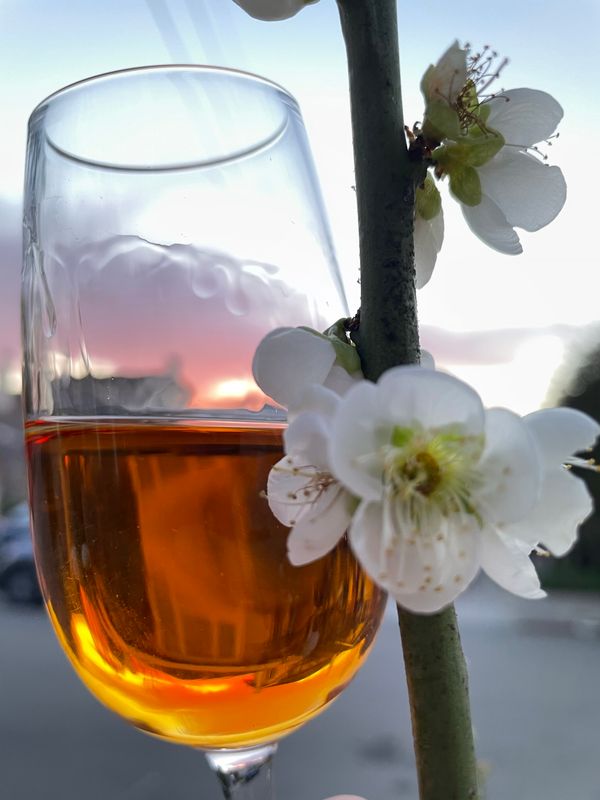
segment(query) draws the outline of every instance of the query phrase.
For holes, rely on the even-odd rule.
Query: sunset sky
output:
[[[511,60],[500,81],[503,88],[529,86],[553,93],[566,110],[559,138],[546,148],[550,161],[564,169],[569,192],[566,207],[556,221],[540,233],[521,236],[526,253],[514,258],[495,254],[471,236],[449,197],[446,203],[446,240],[431,282],[418,296],[423,344],[431,349],[438,362],[473,383],[489,404],[503,404],[521,411],[533,410],[543,400],[551,377],[568,352],[599,331],[586,331],[600,316],[600,280],[598,273],[596,174],[593,160],[600,136],[597,47],[600,30],[600,7],[596,0],[579,0],[574,14],[559,0],[521,2],[514,0],[483,6],[458,0],[450,5],[439,0],[399,4],[405,121],[412,123],[422,116],[422,104],[417,85],[424,70],[456,37],[477,46],[488,43]],[[33,107],[46,95],[68,83],[108,70],[155,63],[208,63],[252,71],[282,84],[297,97],[304,115],[329,215],[340,266],[352,308],[358,301],[356,233],[345,58],[334,1],[323,0],[287,22],[267,24],[252,20],[229,0],[89,0],[42,3],[31,0],[6,0],[0,5],[2,142],[0,153],[0,265],[4,272],[0,302],[0,357],[6,368],[14,369],[18,360],[19,221],[26,120]]]

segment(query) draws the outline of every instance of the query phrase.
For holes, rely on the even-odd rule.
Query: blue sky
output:
[[[400,3],[400,34],[406,121],[419,120],[422,108],[417,86],[423,70],[456,38],[478,45],[489,43],[510,60],[501,84],[506,87],[530,86],[551,92],[566,109],[560,137],[548,151],[552,161],[564,169],[569,189],[568,203],[557,221],[539,234],[522,236],[526,253],[516,259],[494,254],[474,239],[448,202],[446,242],[431,283],[420,293],[419,306],[425,335],[440,360],[474,382],[490,403],[504,403],[525,411],[542,400],[549,378],[563,355],[564,341],[598,318],[597,202],[594,198],[595,172],[591,160],[600,138],[597,49],[600,38],[600,4],[595,0],[578,0],[575,5],[556,0],[485,4],[424,0],[420,3]],[[4,0],[0,6],[3,143],[0,152],[0,236],[3,249],[4,290],[0,299],[0,352],[15,361],[17,346],[16,310],[19,265],[14,257],[27,115],[38,101],[61,86],[100,72],[144,64],[181,62],[212,63],[256,72],[286,86],[298,99],[304,114],[331,221],[342,271],[352,304],[358,301],[356,235],[345,57],[334,0],[322,0],[286,23],[262,23],[251,19],[229,0],[53,0]],[[513,337],[493,333],[506,328],[536,332],[513,346]],[[478,342],[484,341],[496,335],[488,361]],[[451,331],[445,340],[434,328]]]

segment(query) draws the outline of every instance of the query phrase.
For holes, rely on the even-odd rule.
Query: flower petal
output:
[[[486,411],[486,441],[485,448],[481,461],[481,472],[483,480],[483,486],[477,497],[477,503],[481,505],[482,514],[485,519],[496,524],[511,523],[522,519],[531,512],[537,503],[541,487],[542,467],[534,438],[529,429],[520,416],[506,409],[494,408]]]
[[[340,400],[332,424],[329,454],[332,472],[354,495],[361,498],[375,500],[380,498],[382,490],[381,475],[381,467],[376,460],[369,461],[368,457],[377,451],[381,443],[377,428],[379,420],[377,405],[377,390],[375,384],[365,381],[360,381]]]
[[[461,48],[456,40],[443,54],[434,67],[430,67],[423,78],[421,87],[426,100],[432,100],[441,99],[446,100],[449,104],[454,102],[458,94],[465,85],[467,78],[467,51]]]
[[[555,218],[562,208],[566,199],[566,182],[560,169],[555,166],[548,166],[537,157],[525,152],[504,147],[492,160],[479,169],[479,173],[483,194],[489,197],[501,210],[505,215],[509,225],[519,227],[529,231],[536,231],[548,224]]]
[[[472,524],[459,529],[448,525],[442,542],[435,536],[419,540],[423,558],[420,584],[415,591],[409,592],[397,587],[390,590],[397,603],[404,608],[417,613],[436,613],[451,603],[468,587],[479,571],[480,561],[480,533],[479,526],[474,519]]]
[[[503,92],[485,104],[490,110],[486,124],[501,133],[507,143],[514,146],[525,148],[548,139],[554,132],[563,115],[563,109],[557,101],[546,92],[525,88],[519,88]]]
[[[290,527],[308,510],[308,504],[303,502],[301,494],[307,483],[307,478],[303,475],[297,474],[293,468],[301,466],[302,462],[294,459],[290,456],[286,456],[273,466],[267,480],[267,495],[269,506],[275,517],[283,524]]]
[[[522,247],[518,236],[508,221],[505,214],[491,198],[484,195],[480,203],[474,206],[467,206],[461,203],[461,209],[468,226],[475,235],[490,247],[500,252],[511,255],[522,253]]]
[[[234,0],[234,2],[242,8],[251,16],[257,19],[267,21],[283,20],[292,17],[308,4],[316,2],[318,0]]]
[[[328,449],[329,435],[326,418],[319,414],[310,411],[302,413],[294,419],[284,433],[285,451],[293,458],[294,463],[303,462],[302,466],[306,466],[320,470],[329,471],[329,464]]]
[[[393,531],[393,521],[384,503],[361,503],[355,514],[349,528],[349,540],[354,553],[365,570],[378,585],[391,593],[399,604],[405,608],[420,613],[434,613],[452,602],[472,581],[479,569],[479,553],[480,543],[479,528],[476,523],[458,530],[447,531],[447,535],[440,537],[428,533],[412,536],[410,531]]]
[[[419,591],[412,593],[392,593],[393,598],[399,606],[414,613],[429,614],[437,613],[455,601],[458,596],[462,593],[472,581],[479,570],[479,563],[474,564],[474,574],[465,582],[462,580],[456,583],[450,583],[441,587],[437,587],[432,591]]]
[[[556,408],[537,411],[524,417],[524,421],[534,436],[546,467],[558,466],[575,453],[591,447],[600,434],[600,425],[585,413],[569,408]]]
[[[435,361],[433,355],[428,351],[424,349],[421,349],[420,360],[420,366],[427,369],[435,370]]]
[[[480,435],[484,429],[484,410],[480,397],[470,386],[451,375],[419,366],[406,366],[391,369],[384,373],[377,385],[377,404],[380,417],[386,421],[390,428],[395,425],[411,425],[416,422],[428,429],[440,428],[449,425],[460,425],[466,435]]]
[[[254,356],[252,369],[255,380],[264,393],[283,406],[292,407],[310,384],[323,384],[335,360],[335,351],[330,342],[325,338],[300,328],[279,328],[269,333],[260,343]]]
[[[318,515],[308,514],[298,521],[288,537],[287,544],[289,561],[295,566],[299,566],[321,558],[333,549],[345,533],[351,519],[350,507],[351,499],[347,492],[338,486],[327,491],[328,506],[324,509],[319,510]]]
[[[366,800],[363,798],[358,796],[352,795],[340,795],[338,796],[333,797],[329,798],[326,798],[326,800]]]
[[[323,385],[340,396],[348,393],[346,392],[359,381],[363,379],[362,372],[349,373],[342,367],[335,363],[329,373]]]
[[[427,284],[431,277],[436,262],[437,256],[441,249],[444,235],[444,222],[443,213],[441,210],[436,216],[429,220],[425,220],[419,215],[415,216],[414,231],[415,265],[416,271],[416,288],[421,289]]]
[[[311,384],[300,394],[297,415],[306,412],[313,412],[320,415],[327,420],[331,420],[339,401],[339,397],[337,393],[324,385],[316,384]]]
[[[503,588],[515,594],[526,598],[533,599],[544,597],[545,593],[542,589],[534,566],[529,557],[529,548],[502,532],[487,526],[482,531],[481,566],[488,576]]]
[[[316,516],[328,508],[336,492],[339,488],[339,484],[331,483],[325,487],[317,481],[320,470],[308,463],[304,454],[286,456],[274,465],[269,474],[267,481],[267,497],[270,509],[279,521],[290,528],[306,516]]]
[[[561,556],[567,553],[575,543],[577,536],[577,528],[591,512],[593,508],[593,502],[588,492],[584,481],[563,468],[559,467],[545,472],[539,501],[532,513],[521,522],[504,528],[507,534],[533,546],[541,542],[556,556]]]
[[[359,562],[368,575],[379,585],[383,585],[381,557],[382,549],[382,538],[384,525],[383,506],[380,502],[363,502],[358,506],[350,523],[348,534],[349,541],[353,551]]]

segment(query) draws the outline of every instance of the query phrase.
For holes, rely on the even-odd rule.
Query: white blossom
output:
[[[575,526],[591,511],[591,501],[583,486],[560,465],[575,451],[592,443],[600,427],[582,413],[564,409],[539,412],[523,419],[505,409],[485,410],[478,395],[467,385],[448,375],[416,367],[401,367],[388,371],[376,385],[362,380],[337,402],[333,413],[327,457],[332,476],[359,502],[350,522],[348,537],[359,562],[377,583],[390,592],[401,605],[415,612],[432,613],[444,607],[468,586],[481,567],[505,589],[525,597],[536,598],[544,595],[529,555],[540,541],[556,554],[563,554],[575,540]],[[317,515],[312,517],[311,539],[330,534]]]
[[[546,165],[542,152],[553,135],[564,112],[557,101],[544,91],[522,88],[490,94],[490,87],[506,63],[506,58],[498,66],[494,62],[496,55],[487,47],[474,55],[454,42],[434,67],[430,66],[423,77],[421,87],[425,100],[423,123],[410,133],[411,140],[434,165],[433,172],[438,179],[449,178],[450,193],[459,201],[467,224],[482,241],[500,252],[514,255],[523,251],[516,228],[535,231],[552,222],[566,201],[566,184],[560,168]],[[428,269],[435,260],[437,241],[421,223],[421,236],[426,237]]]
[[[267,487],[267,496],[270,507],[277,519],[292,529],[287,542],[289,560],[296,565],[307,563],[321,557],[331,550],[345,533],[357,502],[332,473],[329,458],[329,441],[332,421],[341,396],[362,379],[362,373],[358,371],[350,374],[336,362],[336,351],[331,339],[304,328],[279,328],[268,334],[259,344],[253,362],[253,372],[256,381],[263,391],[288,409],[289,425],[284,434],[285,455],[270,471]],[[423,365],[434,368],[434,360],[427,351],[421,351]]]
[[[319,0],[234,0],[235,3],[245,10],[248,14],[257,19],[267,21],[283,20],[292,17],[307,5],[317,2]]]
[[[545,596],[529,554],[541,545],[557,556],[564,555],[575,542],[577,525],[590,513],[592,504],[584,484],[563,466],[585,463],[572,455],[592,445],[600,431],[600,426],[586,415],[571,409],[542,410],[522,418],[507,409],[485,409],[477,393],[457,378],[425,367],[397,367],[384,374],[377,384],[355,378],[345,385],[343,395],[324,385],[330,379],[337,355],[332,340],[305,329],[279,329],[265,338],[258,349],[253,368],[261,386],[278,399],[284,395],[295,411],[284,435],[285,456],[271,469],[267,487],[268,502],[277,519],[292,529],[288,539],[288,557],[294,565],[306,564],[327,554],[347,532],[352,549],[366,572],[404,607],[416,612],[434,613],[453,601],[470,583],[481,568],[506,590],[531,599]],[[292,380],[301,400],[289,396]],[[302,383],[307,376],[314,378],[312,385]]]
[[[514,227],[534,232],[550,223],[562,209],[566,199],[566,182],[559,167],[546,165],[535,152],[537,144],[552,137],[563,114],[561,106],[551,95],[537,90],[520,88],[504,92],[486,103],[489,111],[485,126],[502,134],[505,144],[492,159],[477,169],[481,185],[481,201],[475,205],[461,204],[462,212],[471,230],[490,247],[507,254],[522,253],[522,246]]]

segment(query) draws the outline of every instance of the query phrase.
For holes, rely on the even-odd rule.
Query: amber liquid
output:
[[[287,530],[274,519],[262,494],[271,465],[281,457],[281,428],[246,424],[116,420],[101,421],[47,420],[28,424],[27,439],[36,559],[50,615],[63,646],[80,677],[101,701],[140,728],[173,741],[205,747],[236,747],[274,740],[312,717],[344,688],[364,659],[382,615],[384,596],[362,572],[344,541],[326,558],[298,569],[286,561]]]

